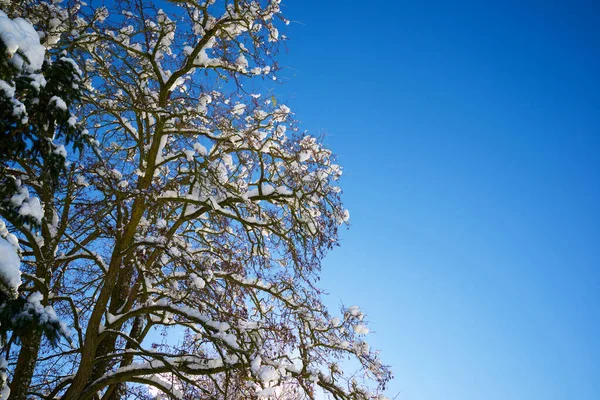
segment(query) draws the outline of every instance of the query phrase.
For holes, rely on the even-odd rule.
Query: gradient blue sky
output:
[[[323,134],[345,168],[345,202],[351,213],[351,229],[342,233],[342,246],[325,259],[322,285],[330,290],[329,304],[361,305],[372,321],[371,343],[382,350],[382,358],[393,366],[396,377],[388,394],[403,400],[600,399],[600,111],[600,6],[591,2],[432,2],[283,0],[285,14],[295,22],[288,27],[289,53],[281,57],[288,83],[276,88],[278,96],[291,106],[306,130]]]

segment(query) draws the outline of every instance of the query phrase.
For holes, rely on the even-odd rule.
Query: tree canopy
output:
[[[360,308],[352,305],[332,314],[325,306],[317,283],[321,262],[327,251],[338,244],[338,228],[349,220],[337,186],[342,170],[321,140],[300,131],[290,109],[270,94],[248,90],[255,81],[276,80],[279,69],[276,57],[287,22],[277,1],[162,1],[120,0],[105,8],[79,2],[38,1],[4,5],[0,20],[0,117],[0,251],[20,257],[20,283],[11,287],[0,269],[0,279],[6,287],[0,314],[0,327],[7,337],[3,346],[5,382],[10,383],[11,398],[113,399],[124,398],[314,398],[319,390],[336,399],[370,399],[379,397],[392,374],[364,339],[369,329]],[[25,308],[32,310],[24,320],[38,329],[19,329],[8,317]],[[31,34],[32,25],[40,33],[23,46],[15,45],[18,29]],[[345,373],[343,360],[349,357],[361,368]]]

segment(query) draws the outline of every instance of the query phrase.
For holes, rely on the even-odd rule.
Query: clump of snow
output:
[[[44,215],[44,209],[39,199],[35,197],[30,197],[28,189],[26,187],[22,186],[20,180],[17,180],[18,191],[10,198],[10,202],[16,209],[18,206],[18,213],[23,216],[30,216],[37,220],[40,224]]]
[[[79,76],[83,76],[83,72],[72,58],[65,57],[61,57],[61,61],[69,62],[75,71]]]
[[[30,216],[34,218],[40,223],[44,215],[44,210],[38,197],[31,197],[22,203],[18,213],[23,216]]]
[[[364,315],[358,306],[352,306],[348,308],[346,312],[346,317],[352,316],[353,317],[359,320],[363,320],[364,316]]]
[[[244,104],[237,104],[233,107],[232,112],[234,114],[239,115],[243,114],[246,107],[246,105]]]
[[[0,38],[6,46],[10,57],[10,63],[20,70],[24,68],[30,72],[41,69],[44,60],[45,50],[39,41],[39,36],[31,24],[21,18],[11,20],[4,12],[0,11]],[[20,50],[27,58],[28,63],[16,52]]]
[[[82,175],[77,175],[75,178],[75,183],[79,186],[87,187],[89,184],[85,178],[86,177],[80,176]]]
[[[353,345],[354,352],[358,355],[368,355],[370,350],[370,348],[369,344],[364,341],[356,341]]]
[[[266,384],[266,383],[277,380],[279,378],[279,374],[278,371],[272,366],[268,365],[260,368],[258,372],[258,377],[262,382]]]
[[[251,371],[254,373],[258,373],[259,370],[261,366],[262,360],[260,356],[256,356],[251,362]]]
[[[345,209],[343,212],[343,222],[347,222],[349,220],[350,216],[349,210]]]
[[[50,324],[59,326],[59,333],[71,342],[70,332],[65,324],[59,320],[54,309],[49,305],[44,307],[41,303],[43,296],[40,292],[35,292],[28,297],[24,310],[19,317],[27,318],[29,313],[30,316],[37,315],[41,324]]]
[[[193,146],[196,152],[202,156],[203,156],[207,155],[207,151],[206,147],[199,143],[195,143]]]
[[[195,274],[191,273],[193,274],[190,274],[190,278],[194,286],[199,289],[203,289],[204,288],[206,284],[205,280]]]
[[[7,374],[8,364],[7,360],[5,359],[3,355],[0,355],[0,399],[8,399],[10,395],[10,389],[8,385],[8,378]]]
[[[0,79],[0,92],[3,92],[12,104],[13,109],[12,114],[16,117],[21,117],[24,124],[27,120],[27,115],[25,105],[21,102],[18,99],[14,98],[15,94],[15,88],[10,84]]]
[[[15,296],[18,289],[21,284],[20,259],[14,246],[5,239],[0,236],[0,278],[2,281]]]
[[[180,399],[184,397],[178,387],[177,382],[174,382],[173,379],[166,374],[156,374],[152,375],[148,375],[144,377],[147,381],[153,382],[156,386],[148,385],[148,391],[154,400],[159,400],[168,399],[169,397],[163,393],[163,389],[166,392],[171,392],[174,396],[174,398]]]
[[[122,174],[119,170],[116,169],[112,169],[110,172],[113,177],[118,180],[120,180],[121,179],[123,175]]]
[[[49,102],[50,105],[54,104],[56,107],[64,111],[67,111],[67,106],[63,99],[57,96],[52,96]]]
[[[193,150],[186,149],[182,151],[185,155],[187,160],[189,161],[193,161],[196,152],[197,151]]]
[[[15,93],[15,88],[8,83],[2,80],[0,80],[0,90],[1,90],[5,93],[7,97],[11,98],[14,97]]]
[[[256,393],[256,395],[260,398],[268,398],[276,395],[276,387],[270,387],[261,390]]]
[[[356,334],[361,334],[365,335],[369,333],[369,329],[363,324],[358,324],[354,326],[353,325],[353,329]]]

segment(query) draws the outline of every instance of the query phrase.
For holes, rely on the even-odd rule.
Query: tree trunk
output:
[[[124,312],[129,310],[121,310],[128,297],[132,282],[131,281],[133,274],[133,267],[129,265],[121,270],[116,284],[115,285],[111,297],[111,301],[109,307],[109,311],[112,315],[118,313],[119,311]],[[110,335],[103,338],[98,345],[96,352],[96,357],[106,355],[114,352],[116,347],[117,335]],[[96,362],[92,375],[91,380],[96,380],[106,373],[110,364],[111,359],[103,359]],[[114,326],[113,329],[120,330],[122,326]]]
[[[22,343],[13,378],[10,387],[11,392],[10,395],[11,400],[25,400],[30,386],[41,342],[41,332],[35,330],[21,337]]]
[[[145,208],[144,200],[138,197],[132,207],[133,211],[132,218],[124,234],[117,243],[114,249],[104,283],[92,312],[86,331],[85,341],[82,349],[82,359],[76,374],[71,385],[67,390],[63,398],[65,400],[77,400],[94,374],[96,376],[101,369],[94,365],[94,361],[98,355],[104,355],[110,342],[105,342],[99,350],[100,342],[98,338],[98,331],[105,311],[110,302],[120,275],[123,256],[121,253],[123,249],[131,245],[135,232],[137,226],[143,214]]]
[[[126,387],[125,383],[120,382],[109,387],[102,400],[117,400],[121,399],[125,397]],[[143,327],[143,316],[139,316],[134,319],[133,325],[130,332],[130,337],[139,340],[142,333]],[[129,365],[133,362],[133,355],[125,355],[120,365],[121,368],[125,367]],[[133,343],[128,342],[125,349],[130,349],[134,348]]]

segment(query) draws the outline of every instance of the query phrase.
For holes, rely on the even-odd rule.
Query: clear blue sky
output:
[[[288,83],[276,89],[279,98],[290,104],[305,129],[323,134],[346,170],[342,184],[353,227],[342,234],[342,247],[332,252],[325,262],[322,285],[330,290],[330,304],[361,305],[372,321],[371,343],[382,350],[382,358],[394,367],[396,378],[388,392],[402,400],[600,399],[600,5],[589,2],[515,2],[349,1],[283,0],[287,16],[297,22],[288,26],[289,54],[281,57]]]

